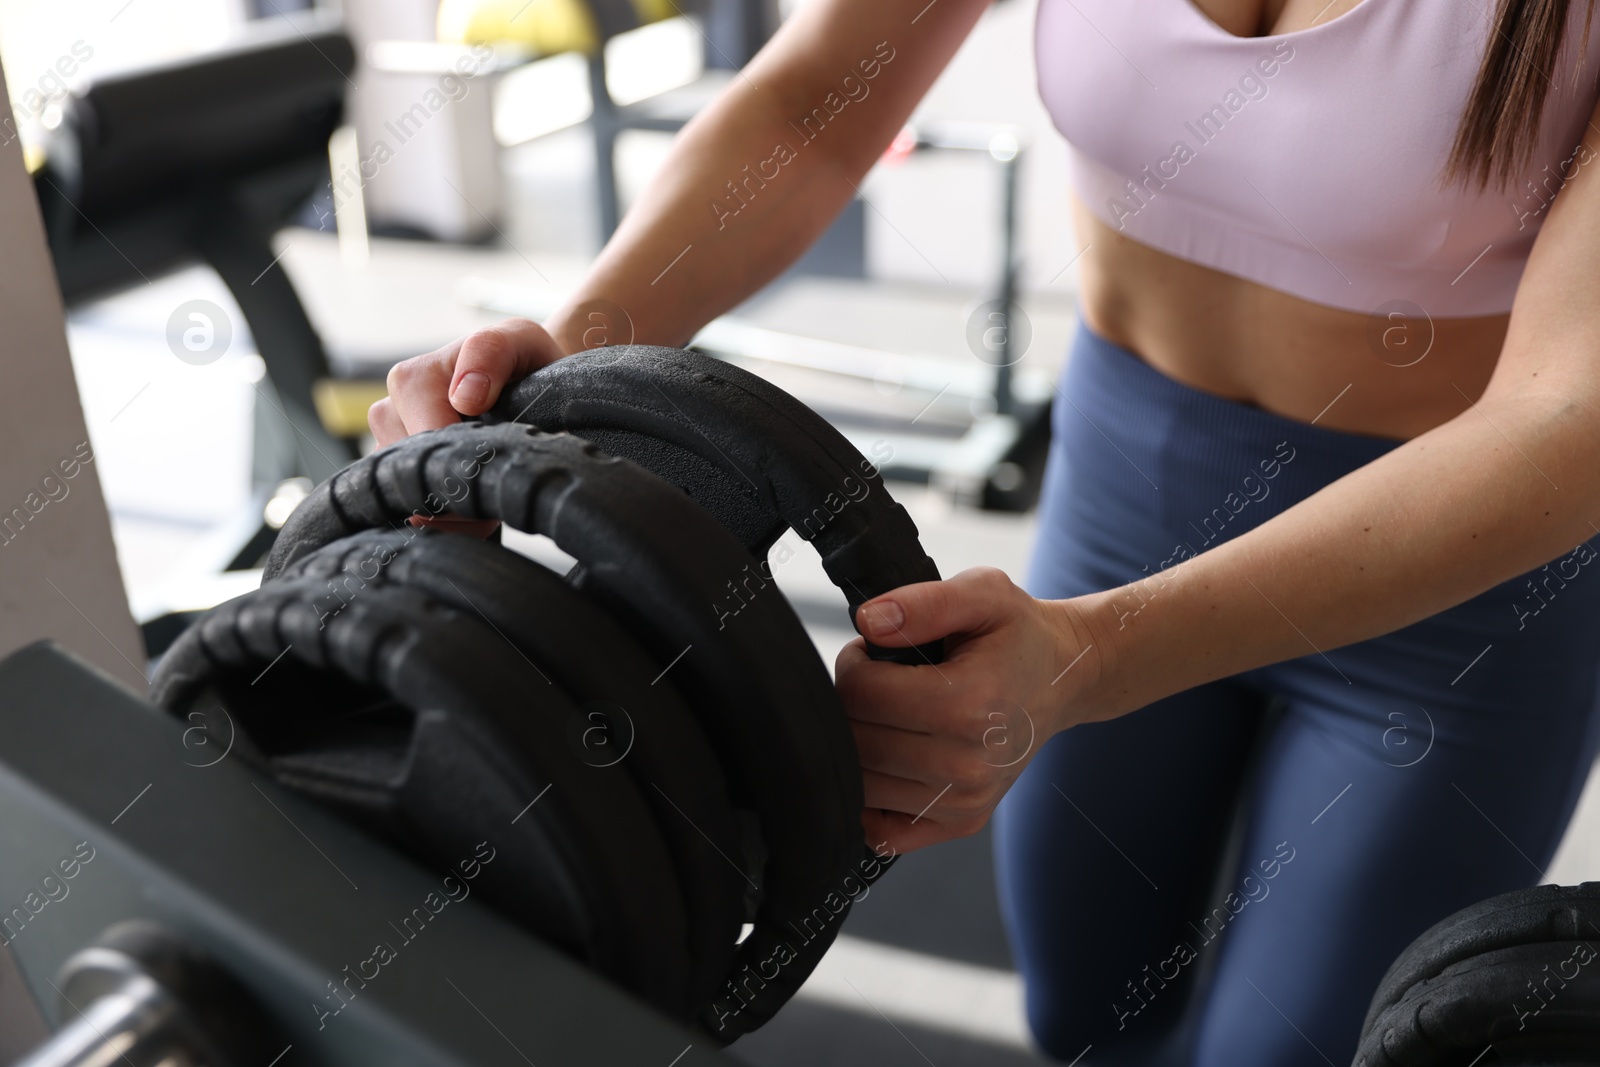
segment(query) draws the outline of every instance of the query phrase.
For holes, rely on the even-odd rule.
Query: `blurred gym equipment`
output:
[[[272,249],[271,239],[328,179],[328,140],[340,121],[355,54],[348,39],[329,18],[308,13],[254,22],[235,44],[190,58],[99,78],[67,102],[64,120],[49,143],[35,183],[63,296],[70,307],[197,262],[210,266],[227,286],[244,315],[266,369],[270,390],[258,390],[256,469],[257,500],[225,566],[252,566],[269,545],[274,531],[261,514],[283,480],[299,476],[321,481],[355,457],[354,443],[330,434],[317,416],[316,391],[330,376],[324,347]]]
[[[439,9],[438,28],[440,41],[521,45],[538,57],[576,51],[586,57],[593,111],[588,123],[594,135],[600,237],[603,242],[616,230],[621,212],[616,175],[616,143],[619,134],[629,129],[676,133],[727,83],[732,73],[744,65],[777,26],[775,5],[769,0],[513,0],[444,0]],[[619,104],[612,95],[607,76],[606,43],[618,35],[661,20],[688,15],[702,18],[707,72],[697,83],[631,104]]]

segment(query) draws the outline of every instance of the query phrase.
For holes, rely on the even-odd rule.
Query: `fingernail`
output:
[[[888,637],[898,632],[905,622],[904,608],[895,600],[881,600],[864,605],[859,614],[871,636]]]
[[[490,380],[484,372],[473,371],[463,376],[456,386],[451,396],[452,404],[457,407],[481,408],[486,402],[490,387]]]

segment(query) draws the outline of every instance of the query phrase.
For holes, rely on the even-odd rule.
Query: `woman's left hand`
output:
[[[945,661],[910,666],[870,660],[861,637],[840,651],[836,665],[836,684],[852,725],[863,768],[866,806],[862,816],[868,842],[883,855],[908,851],[979,831],[1032,756],[1057,731],[1094,717],[1079,701],[1101,669],[1088,630],[1073,601],[1039,601],[1026,594],[998,569],[974,568],[943,581],[904,586],[862,605],[857,612],[857,629],[879,647],[906,647],[945,638]]]

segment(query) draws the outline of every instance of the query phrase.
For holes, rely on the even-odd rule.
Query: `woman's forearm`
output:
[[[1600,407],[1551,392],[1529,393],[1474,405],[1460,416],[1339,480],[1260,527],[1136,583],[1071,602],[1100,647],[1097,718],[1120,714],[1190,687],[1278,661],[1323,653],[1409,625],[1569,552],[1598,533],[1592,519],[1600,518],[1600,466],[1593,461],[1600,441]],[[1507,623],[1514,622],[1515,605],[1507,601]]]
[[[853,190],[823,150],[806,145],[769,181],[758,172],[780,143],[796,142],[774,97],[737,80],[712,109],[683,131],[654,181],[631,210],[579,289],[547,326],[568,351],[591,347],[582,340],[594,302],[603,300],[624,310],[636,341],[682,347],[705,322],[745,299],[801,255],[848,200]],[[727,183],[736,180],[748,203],[734,200]],[[710,206],[719,203],[738,212],[719,219]]]
[[[835,218],[967,34],[990,0],[945,0],[936,6],[914,0],[810,0],[717,100],[683,130],[655,180],[631,210],[579,289],[546,325],[568,352],[592,346],[583,340],[597,309],[611,344],[620,330],[642,343],[682,346],[709,320],[738,304],[792,264]],[[609,323],[613,305],[626,314],[626,323]]]

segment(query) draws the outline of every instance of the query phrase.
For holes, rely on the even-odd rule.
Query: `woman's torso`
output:
[[[1170,376],[1198,388],[1331,428],[1390,437],[1412,437],[1456,415],[1484,390],[1501,348],[1511,296],[1550,194],[1548,188],[1477,191],[1441,188],[1437,178],[1480,61],[1494,5],[1439,0],[1040,0],[1040,90],[1075,151],[1082,307],[1088,325]],[[1593,66],[1580,84],[1562,67],[1530,174],[1568,158],[1594,104]],[[1235,108],[1215,129],[1194,126],[1213,96]],[[1572,0],[1576,21],[1563,54],[1576,58],[1585,0]],[[1257,74],[1232,95],[1234,68]]]

